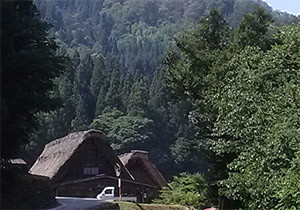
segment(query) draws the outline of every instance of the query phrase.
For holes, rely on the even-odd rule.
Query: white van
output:
[[[114,195],[115,188],[113,187],[105,187],[100,194],[99,194],[95,197],[99,200],[101,200],[114,199],[114,197],[115,193]]]
[[[117,200],[128,201],[137,202],[137,197],[122,197],[124,196],[120,197],[122,198],[115,196],[115,187],[105,187],[100,194],[99,194],[95,197],[99,200]]]

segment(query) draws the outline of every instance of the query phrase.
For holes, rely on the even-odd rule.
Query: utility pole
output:
[[[119,176],[118,181],[119,195],[119,199],[121,202],[122,196],[122,192],[121,183],[121,179]]]
[[[118,177],[118,181],[119,197],[120,202],[122,198],[122,194],[121,181],[121,175],[120,177],[121,173],[121,165],[119,163],[115,163],[117,164],[114,166],[116,176]]]

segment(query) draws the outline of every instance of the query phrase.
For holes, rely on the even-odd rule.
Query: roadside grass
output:
[[[153,204],[143,204],[128,202],[118,202],[120,210],[189,210],[189,208],[183,206],[177,205],[171,205]]]

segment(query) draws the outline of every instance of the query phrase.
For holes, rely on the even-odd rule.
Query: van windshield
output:
[[[106,191],[105,189],[105,194],[112,194],[112,189],[107,189]]]

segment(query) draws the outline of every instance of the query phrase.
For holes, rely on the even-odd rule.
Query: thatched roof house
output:
[[[56,194],[62,196],[75,196],[94,197],[101,192],[104,187],[111,186],[118,187],[118,179],[119,173],[115,173],[120,169],[120,177],[122,180],[122,192],[128,195],[137,196],[139,201],[149,201],[158,196],[158,190],[167,185],[167,183],[163,177],[151,162],[148,157],[148,152],[134,150],[123,155],[119,158],[108,143],[106,136],[103,132],[96,130],[89,130],[72,133],[62,138],[53,141],[47,144],[39,157],[29,171],[31,174],[49,177],[51,181],[56,187]]]
[[[115,172],[116,167],[121,167],[121,178],[130,181],[134,181],[133,177],[124,166],[108,143],[105,135],[103,132],[96,130],[89,130],[72,133],[62,138],[52,141],[46,145],[43,151],[29,171],[29,173],[49,177],[52,182],[57,185],[60,192],[59,194],[68,195],[75,195],[82,196],[82,195],[94,197],[102,188],[106,186],[107,179],[113,180],[113,184],[115,183],[117,178]],[[85,191],[86,189],[92,193],[81,193],[78,191]],[[76,194],[74,191],[76,188]]]
[[[119,156],[120,159],[123,164],[129,171],[132,174],[136,181],[151,184],[157,186],[160,188],[167,186],[167,182],[159,171],[149,159],[148,153],[147,151],[137,150],[133,150],[129,153],[126,153]]]
[[[106,138],[105,134],[103,132],[96,130],[89,130],[87,131],[83,131],[72,133],[62,138],[53,141],[47,144],[44,149],[42,153],[34,164],[29,171],[29,173],[38,175],[47,176],[52,180],[59,183],[66,174],[71,166],[78,163],[71,157],[77,155],[85,149],[94,149],[95,153],[101,151],[101,156],[106,157],[112,167],[117,164],[122,166],[122,173],[124,178],[131,179],[132,177],[126,168],[122,164],[117,155],[109,145]],[[96,158],[91,156],[98,154],[93,154],[89,157],[85,156],[86,161],[86,165],[95,166],[92,159]],[[90,144],[89,148],[86,147],[85,144]],[[90,161],[92,163],[87,163]]]

